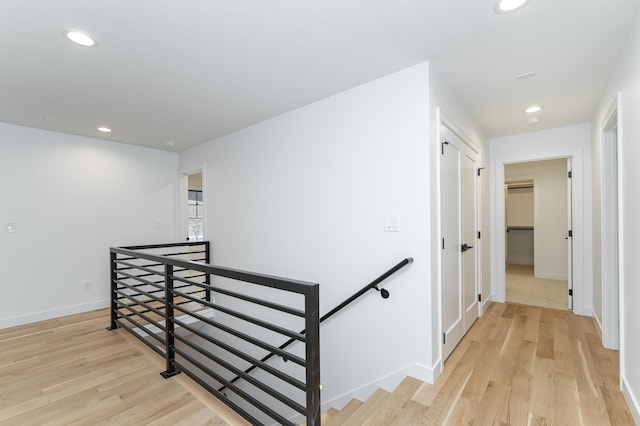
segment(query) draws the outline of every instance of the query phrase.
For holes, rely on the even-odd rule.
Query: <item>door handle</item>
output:
[[[468,251],[468,250],[473,248],[473,246],[469,246],[469,245],[465,243],[466,244],[462,244],[461,248],[461,252],[465,252]]]

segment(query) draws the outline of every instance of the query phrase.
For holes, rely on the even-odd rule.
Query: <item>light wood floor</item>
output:
[[[104,328],[109,325],[107,309],[1,330],[0,331],[0,425],[94,425],[98,424],[131,425],[153,424],[160,425],[216,425],[245,424],[245,422],[182,374],[166,381],[159,374],[163,369],[163,359],[123,330],[108,331]]]
[[[534,278],[534,270],[532,265],[525,265],[509,264],[506,273],[506,301],[511,302],[555,309],[568,310],[568,286],[566,280],[557,280]]]
[[[392,392],[378,390],[365,402],[353,400],[341,410],[331,410],[324,415],[324,425],[533,425],[634,425],[633,419],[619,387],[618,352],[603,349],[591,318],[578,316],[570,312],[508,303],[500,304],[493,303],[483,317],[479,319],[446,361],[444,371],[435,384],[422,383],[409,377]]]
[[[633,425],[633,420],[619,388],[618,352],[602,348],[591,318],[576,316],[570,312],[513,304],[492,304],[467,334],[445,363],[444,371],[434,385],[407,378],[395,392],[380,390],[365,402],[355,400],[341,410],[331,410],[323,416],[323,425],[552,425]],[[166,381],[159,374],[163,369],[163,360],[123,330],[107,331],[107,311],[102,310],[0,331],[0,425],[78,424],[157,425],[232,425],[247,424],[183,374]]]
[[[570,312],[513,304],[494,304],[474,326],[445,363],[445,371],[436,384],[423,386],[412,399],[430,407],[437,424],[447,421],[451,424],[472,424],[547,425],[553,424],[574,425],[634,425],[633,419],[620,389],[618,352],[603,348],[592,318],[574,315]]]

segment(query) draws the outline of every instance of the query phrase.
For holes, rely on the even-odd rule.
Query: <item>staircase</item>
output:
[[[377,390],[364,402],[354,398],[339,411],[331,407],[322,417],[322,426],[332,426],[397,425],[410,425],[425,424],[427,407],[411,399],[425,382],[407,376],[392,393],[382,389]]]

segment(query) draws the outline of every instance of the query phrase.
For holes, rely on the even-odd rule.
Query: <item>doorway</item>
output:
[[[181,201],[182,220],[180,225],[181,229],[180,233],[183,240],[194,242],[205,240],[205,197],[203,181],[203,172],[199,170],[184,174]]]
[[[505,183],[504,166],[509,164],[552,159],[571,158],[572,211],[571,226],[572,233],[571,242],[573,269],[572,267],[573,312],[578,315],[593,316],[593,304],[592,265],[589,261],[591,254],[592,229],[591,164],[588,147],[591,143],[592,133],[590,125],[578,125],[565,128],[534,132],[491,140],[491,148],[489,153],[490,199],[493,213],[489,216],[491,239],[491,279],[492,299],[497,302],[506,302],[505,269],[505,206],[504,187]]]
[[[188,195],[187,199],[188,217],[187,241],[204,241],[204,202],[202,184],[202,173],[198,172],[190,175],[188,175]]]
[[[505,186],[505,265],[506,301],[549,308],[566,310],[572,308],[571,272],[572,246],[570,237],[571,207],[570,160],[558,159],[507,164],[504,166]]]
[[[441,305],[443,338],[442,359],[445,360],[479,316],[478,283],[478,249],[477,245],[478,215],[477,177],[478,165],[478,151],[468,144],[449,126],[442,123],[440,131],[441,140],[440,181],[441,231],[442,235],[441,256]]]

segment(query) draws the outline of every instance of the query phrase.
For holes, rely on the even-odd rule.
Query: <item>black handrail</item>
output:
[[[381,275],[325,314],[319,319],[319,324],[328,319],[360,297],[369,290],[374,289],[380,293],[382,298],[386,299],[389,298],[390,294],[387,290],[378,288],[378,285],[392,275],[407,265],[413,262],[413,258],[409,257],[404,259]],[[297,340],[293,338],[291,338],[277,348],[282,350]],[[270,359],[277,354],[274,352],[270,352],[259,361],[263,363]],[[246,375],[258,367],[255,364],[246,369],[243,373]],[[242,378],[238,374],[236,377],[229,381],[229,383],[234,383]],[[223,386],[217,390],[221,393],[227,386]],[[299,334],[304,334],[306,330],[302,330]],[[287,360],[285,357],[284,359],[285,363]]]
[[[413,262],[413,258],[409,257],[404,259],[357,292],[327,313],[320,318],[320,323],[329,318],[367,292],[368,290],[373,289],[381,293],[381,297],[385,299],[389,297],[390,293],[385,289],[379,289],[377,286],[383,281],[407,265]]]

